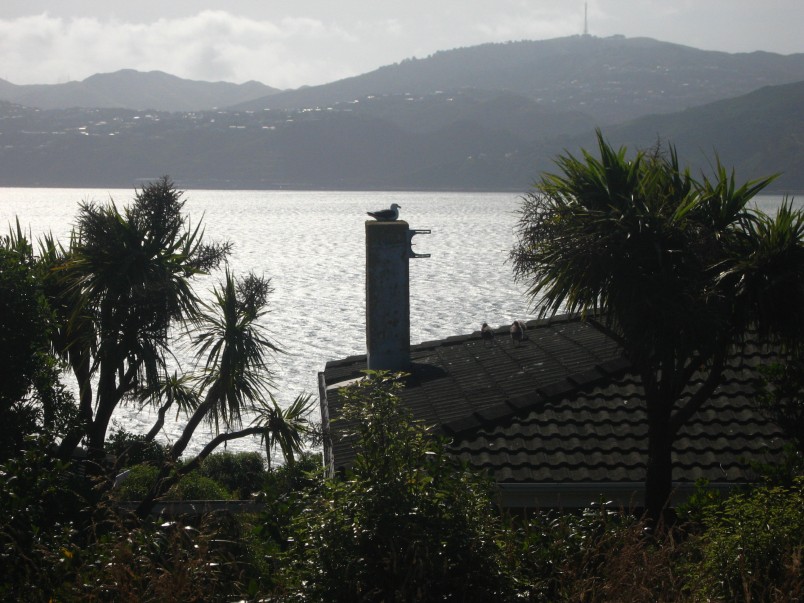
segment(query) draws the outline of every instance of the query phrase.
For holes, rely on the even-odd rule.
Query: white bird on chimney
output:
[[[374,218],[379,221],[394,221],[398,219],[399,215],[399,209],[402,207],[397,204],[393,203],[389,209],[380,210],[371,212],[367,212],[368,215]]]

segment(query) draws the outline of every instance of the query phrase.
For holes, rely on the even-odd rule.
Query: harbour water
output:
[[[303,391],[317,397],[316,377],[327,361],[365,352],[365,211],[401,205],[401,216],[414,229],[430,230],[432,234],[413,237],[415,251],[432,257],[410,260],[411,342],[416,343],[476,331],[484,321],[495,327],[535,316],[523,286],[515,282],[507,258],[513,244],[520,197],[507,193],[339,192],[187,190],[185,210],[194,224],[203,219],[206,240],[229,240],[235,245],[228,264],[236,275],[251,271],[270,278],[274,289],[265,326],[283,353],[274,356],[275,381],[274,394],[281,404],[287,404]],[[128,203],[134,195],[133,190],[0,188],[0,230],[19,218],[22,227],[35,238],[48,231],[64,241],[68,237],[81,201]],[[130,404],[118,410],[113,420],[126,430],[143,433],[153,424],[154,416],[150,409]],[[261,447],[258,439],[230,442],[229,450],[253,450]],[[165,441],[176,439],[182,422],[168,422],[160,438]],[[197,291],[203,294],[219,281],[219,273],[198,281]],[[758,206],[767,211],[779,205],[780,197],[757,197]],[[199,428],[189,451],[199,449],[211,436]],[[184,365],[189,357],[178,356]]]
[[[507,257],[513,243],[519,197],[508,193],[341,192],[187,190],[185,210],[195,224],[203,218],[206,240],[229,240],[235,245],[229,263],[235,275],[251,271],[271,278],[273,290],[265,327],[284,353],[275,355],[275,397],[284,405],[304,391],[317,398],[316,376],[327,361],[365,352],[365,229],[366,211],[400,204],[401,217],[414,229],[430,230],[432,234],[413,237],[415,251],[432,257],[411,260],[411,343],[473,332],[485,321],[494,327],[534,316],[522,286],[515,283]],[[0,230],[19,217],[22,227],[35,238],[48,231],[64,241],[68,237],[81,201],[116,202],[119,207],[132,200],[134,190],[105,190],[0,188]],[[150,409],[129,405],[118,410],[113,420],[129,431],[144,432],[154,423]],[[229,443],[229,450],[251,450],[260,447],[259,439]],[[167,425],[162,436],[165,441],[177,438],[180,422]],[[209,290],[220,278],[218,274],[197,283],[199,293]],[[198,449],[210,436],[199,429],[191,448]]]

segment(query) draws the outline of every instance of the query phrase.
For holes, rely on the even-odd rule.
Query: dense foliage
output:
[[[49,352],[50,310],[45,295],[40,271],[33,258],[30,246],[17,224],[17,230],[0,239],[0,348],[2,352],[2,377],[0,381],[0,460],[23,453],[26,437],[35,435],[52,437],[63,432],[76,417],[72,397],[60,383],[58,365]]]
[[[749,203],[773,178],[738,185],[722,165],[716,164],[714,177],[695,180],[680,164],[674,150],[637,153],[630,159],[625,148],[615,150],[598,134],[599,158],[585,151],[580,158],[569,154],[557,158],[558,174],[546,174],[522,203],[517,242],[511,254],[516,274],[529,285],[529,294],[543,316],[566,310],[599,320],[619,338],[644,387],[648,422],[648,456],[645,503],[653,519],[659,517],[672,487],[671,449],[677,433],[718,387],[727,357],[749,329],[756,330],[765,341],[795,348],[804,342],[804,215],[786,202],[773,217],[753,209]]]
[[[761,486],[724,499],[700,493],[685,516],[685,523],[666,533],[649,535],[645,522],[602,504],[580,512],[538,511],[527,517],[508,518],[494,506],[489,482],[458,467],[443,454],[443,443],[399,409],[394,393],[400,382],[377,375],[348,391],[353,405],[352,419],[364,418],[358,437],[366,437],[353,472],[324,481],[318,455],[303,455],[296,463],[261,471],[260,513],[236,515],[218,513],[152,521],[129,517],[108,499],[97,500],[74,469],[36,448],[0,466],[4,486],[0,494],[0,554],[4,570],[0,585],[0,599],[36,601],[170,601],[235,599],[277,601],[521,601],[546,602],[797,601],[804,597],[804,493],[800,479],[794,487]],[[253,456],[222,453],[209,456],[207,473],[221,478],[254,475]],[[228,486],[201,474],[180,481],[173,493],[178,498],[225,498]],[[158,470],[146,464],[132,467],[134,473],[114,495],[146,489]]]
[[[291,558],[295,564],[296,596],[301,600],[328,601],[477,601],[504,600],[513,593],[503,557],[501,522],[494,509],[489,484],[456,465],[446,454],[445,442],[431,436],[427,427],[413,421],[396,394],[402,382],[387,374],[371,374],[369,378],[339,392],[344,404],[343,418],[353,429],[358,453],[352,470],[341,479],[331,480],[304,506],[294,526],[294,545]]]
[[[699,567],[695,569],[693,584],[697,591],[710,600],[739,601],[801,601],[804,595],[804,478],[800,476],[791,488],[773,487],[761,487],[746,493],[739,493],[718,504],[710,505],[704,512],[705,532],[700,538],[702,560]]]

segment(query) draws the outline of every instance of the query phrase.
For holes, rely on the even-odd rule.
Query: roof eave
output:
[[[593,505],[605,504],[607,507],[631,510],[642,507],[645,489],[645,482],[565,482],[543,483],[529,482],[531,483],[498,483],[500,507],[512,509],[562,508],[587,508]],[[699,488],[697,484],[689,482],[674,482],[669,506],[674,507],[688,500]],[[745,483],[725,482],[713,482],[706,485],[707,489],[724,493],[736,488],[743,487]]]

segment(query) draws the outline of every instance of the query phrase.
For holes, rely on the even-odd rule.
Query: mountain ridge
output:
[[[324,107],[372,94],[431,94],[437,90],[467,88],[507,91],[536,99],[544,104],[590,113],[601,126],[634,118],[636,113],[670,112],[746,93],[762,86],[804,80],[804,55],[778,55],[771,53],[732,54],[716,51],[705,51],[649,38],[573,36],[548,40],[493,43],[437,52],[423,59],[409,59],[356,76],[321,85],[286,91],[231,107],[232,111]],[[607,102],[615,94],[619,102]]]
[[[79,108],[113,108],[178,112],[209,110],[237,104],[278,93],[278,89],[253,81],[237,84],[226,82],[207,82],[185,79],[158,70],[145,72],[128,69],[122,69],[111,73],[95,74],[83,80],[59,84],[16,85],[0,79],[0,99],[45,110]]]
[[[437,90],[469,88],[503,91],[530,97],[544,104],[590,113],[601,126],[619,122],[648,113],[665,113],[744,94],[759,87],[804,80],[804,53],[785,55],[767,52],[731,53],[704,50],[645,37],[626,38],[622,36],[598,37],[585,35],[550,39],[497,42],[439,51],[423,58],[411,58],[358,75],[324,84],[283,91],[255,81],[238,84],[181,79],[160,71],[141,72],[129,69],[91,76],[81,81],[62,84],[16,85],[0,79],[0,99],[42,109],[93,108],[118,108],[166,111],[297,109],[329,106],[373,94],[431,94]],[[617,94],[616,104],[607,100]]]
[[[526,191],[542,172],[555,170],[554,157],[566,151],[579,153],[581,148],[594,149],[594,123],[570,114],[533,112],[530,100],[507,96],[478,97],[466,91],[453,95],[435,95],[415,101],[404,119],[383,117],[383,107],[325,111],[207,112],[193,115],[112,110],[40,111],[0,102],[0,181],[6,186],[53,186],[130,187],[169,173],[182,188],[381,190],[463,190]],[[804,191],[804,120],[802,116],[804,81],[797,83],[763,88],[746,95],[667,115],[649,116],[602,130],[605,137],[617,146],[624,144],[632,152],[653,147],[658,139],[674,145],[694,173],[710,172],[716,155],[744,181],[783,171],[772,190],[781,193]],[[501,106],[508,110],[495,121],[478,117]],[[453,114],[439,114],[444,105],[466,107]],[[404,125],[418,120],[427,123],[419,130]]]
[[[614,144],[626,144],[630,150],[653,147],[658,139],[672,143],[695,172],[711,168],[716,154],[744,180],[784,172],[773,186],[779,191],[804,191],[804,55],[753,53],[738,55],[698,50],[648,39],[572,37],[550,41],[486,45],[438,53],[425,59],[413,59],[328,85],[273,93],[227,108],[187,111],[81,108],[42,110],[0,101],[0,183],[6,186],[130,186],[168,173],[185,188],[263,188],[395,190],[527,190],[541,172],[553,169],[557,153],[594,148],[596,127]],[[496,80],[478,78],[475,86],[463,85],[471,71],[493,74]],[[175,83],[174,76],[150,73],[148,81]],[[115,92],[109,77],[89,81],[98,93],[99,81]],[[535,75],[517,87],[512,84],[525,79],[523,69]],[[730,97],[717,96],[728,90],[746,90]],[[162,85],[147,93],[165,96]],[[524,68],[515,56],[531,57]],[[263,91],[258,83],[249,89],[255,94]],[[0,99],[8,87],[0,80]],[[125,79],[132,74],[124,71],[116,76]],[[439,79],[447,71],[453,79]],[[507,74],[500,66],[510,63]]]

